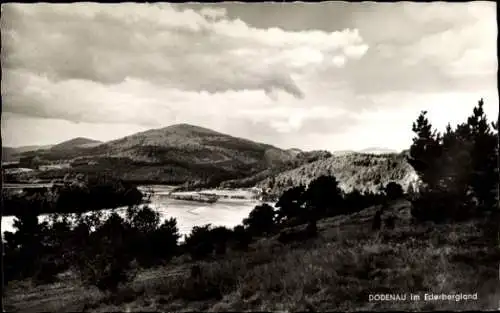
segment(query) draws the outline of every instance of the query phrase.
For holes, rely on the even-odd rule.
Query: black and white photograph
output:
[[[175,312],[468,311],[500,310],[500,184],[497,2],[491,1],[447,2],[280,2],[20,3],[1,3],[1,162],[2,312]]]

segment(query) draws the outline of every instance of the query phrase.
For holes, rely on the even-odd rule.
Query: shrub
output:
[[[211,234],[211,226],[212,225],[208,224],[203,226],[194,226],[190,234],[186,236],[184,245],[187,250],[190,254],[193,259],[202,259],[206,257],[212,253],[215,247],[213,241]]]
[[[91,234],[86,247],[83,248],[77,261],[77,266],[79,270],[81,279],[85,284],[97,286],[101,291],[108,291],[115,292],[118,288],[120,284],[130,281],[134,275],[131,262],[133,259],[127,248],[129,227],[123,219],[117,214],[113,213],[109,217],[95,232]]]
[[[442,188],[437,188],[433,189],[427,188],[423,188],[419,194],[419,197],[412,202],[412,214],[414,218],[419,221],[432,221],[437,223],[441,223],[452,220],[464,220],[474,216],[474,206],[471,197],[461,192],[455,192]]]
[[[177,252],[177,243],[180,236],[178,232],[176,219],[173,218],[166,220],[160,225],[160,215],[148,206],[138,207],[134,206],[127,209],[127,222],[130,228],[129,233],[130,252],[135,258],[141,266],[150,266],[158,264],[168,260]]]
[[[403,197],[404,192],[402,186],[399,184],[395,182],[389,182],[385,187],[385,193],[389,200],[395,200]]]
[[[211,236],[214,242],[216,255],[217,254],[222,255],[226,253],[227,244],[230,240],[233,234],[231,230],[225,227],[221,226],[217,227],[216,227],[211,230]]]
[[[324,175],[317,178],[310,183],[304,195],[306,206],[308,209],[308,214],[311,214],[317,218],[341,214],[341,209],[343,205],[343,201],[342,192],[339,186],[338,182],[334,176],[326,176]]]
[[[252,238],[251,234],[247,231],[243,225],[237,225],[233,230],[233,238],[232,236],[233,241],[233,245],[232,247],[236,250],[242,250],[246,251],[247,250]]]
[[[275,212],[274,208],[269,205],[265,203],[255,207],[249,214],[249,216],[243,220],[243,224],[247,227],[249,232],[253,235],[258,236],[271,233],[273,230],[274,226]]]
[[[281,196],[275,205],[278,209],[276,213],[276,219],[277,223],[281,223],[285,221],[299,216],[306,211],[303,207],[304,203],[304,198],[305,186],[298,186],[291,188],[287,189]]]
[[[63,271],[66,267],[60,261],[55,258],[49,258],[45,257],[47,258],[42,259],[38,265],[38,268],[33,277],[34,282],[38,284],[42,284],[53,283],[57,281],[57,274]]]

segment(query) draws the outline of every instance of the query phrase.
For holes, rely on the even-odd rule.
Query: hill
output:
[[[350,154],[356,153],[355,151],[351,150],[337,150],[332,153],[333,155],[338,156]]]
[[[351,154],[335,155],[328,158],[318,160],[284,172],[273,177],[267,178],[257,184],[258,187],[265,188],[270,188],[270,195],[280,195],[283,191],[292,186],[296,186],[301,184],[306,185],[315,178],[324,175],[333,175],[339,180],[341,188],[345,191],[349,191],[356,187],[359,190],[368,190],[375,191],[380,184],[386,184],[390,181],[395,181],[401,184],[405,190],[410,184],[417,181],[417,176],[413,169],[407,162],[404,154],[392,154],[380,155],[356,153]]]
[[[377,147],[368,147],[370,148],[366,148],[360,151],[359,152],[359,153],[372,154],[389,154],[398,153],[398,151],[392,149]]]
[[[268,178],[273,177],[282,173],[301,166],[307,164],[331,157],[332,155],[330,152],[322,150],[315,150],[313,151],[303,152],[294,151],[293,155],[293,159],[284,162],[278,166],[274,166],[266,169],[253,175],[239,179],[232,180],[226,181],[221,184],[221,187],[228,188],[239,188],[252,187],[259,183],[259,182]],[[291,149],[287,151],[294,150],[299,150],[297,149]]]
[[[2,147],[2,162],[10,162],[19,161],[20,157],[21,154],[32,151],[37,151],[49,149],[53,146],[51,145],[30,145],[32,146],[10,147]]]
[[[89,148],[97,145],[103,143],[100,141],[81,137],[77,137],[77,138],[72,139],[58,144],[51,147],[50,150],[55,151],[65,150],[69,150],[77,148]]]
[[[57,145],[48,151],[35,154],[43,160],[58,161],[64,160],[72,164],[73,169],[80,172],[105,171],[113,173],[126,180],[138,182],[172,183],[174,184],[191,182],[197,185],[209,184],[213,185],[225,180],[241,178],[255,174],[271,167],[277,166],[294,158],[294,153],[277,148],[273,146],[235,137],[205,128],[186,124],[178,124],[163,128],[150,130],[138,133],[115,140],[96,145],[96,141],[84,138],[78,138]],[[47,171],[42,174],[42,178],[53,179],[62,173],[55,171]]]

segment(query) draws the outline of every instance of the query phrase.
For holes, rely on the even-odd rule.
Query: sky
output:
[[[442,131],[448,122],[454,124],[465,120],[480,98],[484,98],[486,112],[491,121],[498,116],[496,2],[475,1],[460,3],[433,2],[427,3],[324,2],[320,3],[256,3],[172,4],[164,3],[142,4],[130,3],[110,4],[88,3],[56,4],[1,4],[2,74],[2,138],[4,146],[43,145],[58,143],[79,136],[105,141],[116,139],[141,131],[182,123],[187,123],[284,148],[339,150],[359,150],[369,147],[380,147],[398,150],[407,149],[411,143],[411,125],[421,110],[426,110],[433,125]]]

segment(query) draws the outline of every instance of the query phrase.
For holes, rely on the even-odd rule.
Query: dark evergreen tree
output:
[[[338,182],[334,176],[328,176],[324,175],[317,178],[310,183],[304,195],[305,200],[308,213],[311,217],[316,219],[327,216],[334,215],[341,213],[343,202],[342,192],[339,186]]]
[[[411,149],[410,163],[415,169],[425,184],[419,194],[418,198],[413,201],[414,215],[419,218],[443,221],[450,219],[466,219],[497,207],[498,173],[497,165],[498,159],[498,140],[485,115],[483,108],[484,103],[481,99],[466,123],[458,124],[455,129],[448,125],[442,139],[441,145],[439,136],[430,136],[430,126],[423,112],[412,129],[418,134]],[[433,153],[426,153],[425,142],[430,141],[435,148],[429,150]]]
[[[279,199],[275,206],[278,208],[276,216],[276,221],[279,223],[299,216],[300,214],[305,212],[303,205],[304,205],[304,198],[305,186],[296,186],[298,187],[293,187],[286,190]]]
[[[413,143],[410,149],[410,156],[408,157],[408,161],[415,170],[424,184],[431,189],[435,187],[439,184],[440,165],[439,163],[442,151],[440,135],[433,128],[426,116],[427,111],[422,111],[417,120],[413,124],[412,130],[416,133],[416,137],[413,138]]]
[[[255,207],[249,214],[249,216],[243,220],[243,223],[251,234],[257,236],[263,235],[267,233],[272,233],[274,226],[275,212],[274,208],[269,205],[265,203]]]
[[[362,209],[365,208],[365,203],[364,198],[361,192],[357,189],[353,189],[353,190],[349,192],[344,195],[344,201],[346,209],[350,212],[354,212]]]
[[[237,250],[247,250],[252,238],[250,233],[247,231],[243,225],[237,225],[233,230],[233,248]]]
[[[498,180],[497,155],[498,151],[497,144],[497,137],[491,128],[483,109],[484,102],[482,98],[473,110],[473,114],[468,119],[468,124],[470,131],[472,150],[472,171],[470,179],[471,186],[478,203],[480,211],[489,211],[496,207],[496,197],[498,190]]]
[[[205,258],[213,253],[215,247],[211,233],[212,228],[211,224],[205,224],[207,225],[193,227],[190,234],[186,236],[184,244],[187,250],[190,254],[192,258],[196,260]]]
[[[223,226],[219,226],[214,228],[211,230],[211,236],[213,239],[215,247],[215,251],[217,255],[222,255],[226,253],[227,244],[231,238],[232,236],[232,231],[229,229]]]
[[[402,197],[404,193],[403,189],[401,185],[395,182],[389,182],[385,187],[385,193],[389,200],[394,200],[398,199]]]

